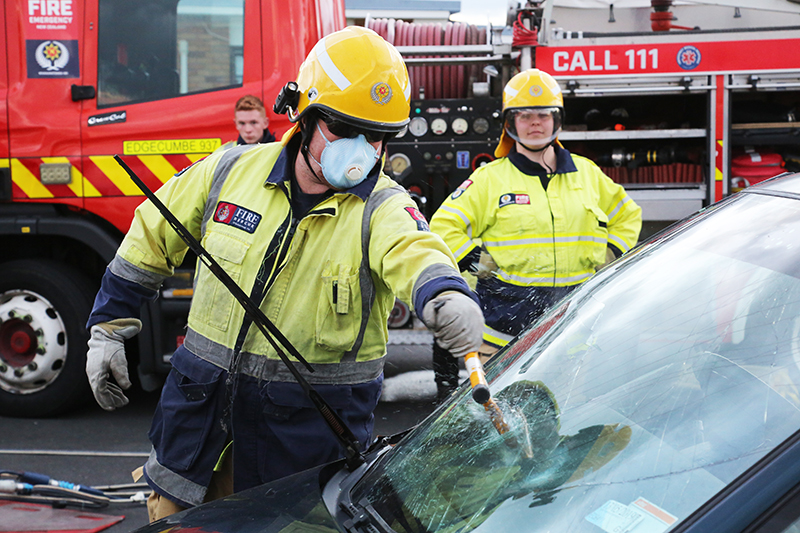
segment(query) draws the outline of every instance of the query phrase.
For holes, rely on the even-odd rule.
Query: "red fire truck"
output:
[[[237,136],[233,122],[233,105],[243,94],[259,95],[269,108],[284,83],[295,78],[298,66],[319,37],[345,26],[343,0],[6,0],[0,10],[0,28],[6,44],[0,54],[0,341],[0,416],[48,416],[67,410],[87,398],[88,386],[84,371],[87,336],[84,327],[100,279],[130,223],[134,209],[144,197],[112,158],[118,153],[153,190],[177,172]],[[142,311],[144,330],[128,348],[141,385],[148,390],[160,386],[159,377],[168,369],[168,357],[182,339],[191,293],[192,260],[188,259],[156,300]],[[272,116],[270,129],[281,135],[289,126],[283,118]]]
[[[800,26],[744,27],[755,16],[746,10],[738,24],[739,8],[728,7],[725,16],[740,26],[707,30],[695,27],[691,11],[700,0],[685,8],[684,27],[675,25],[672,0],[629,1],[622,4],[644,5],[634,17],[617,9],[618,19],[648,20],[636,31],[614,31],[614,1],[558,2],[575,8],[554,14],[552,0],[528,0],[509,12],[507,27],[490,30],[470,39],[470,30],[456,31],[456,24],[412,24],[384,19],[365,22],[396,45],[406,60],[412,80],[412,120],[408,132],[389,145],[390,167],[396,179],[419,197],[423,212],[430,217],[443,200],[480,165],[490,161],[502,129],[501,88],[521,68],[537,67],[557,77],[565,96],[566,120],[559,140],[570,150],[593,159],[643,207],[644,237],[746,186],[788,170],[800,169]],[[548,27],[551,20],[574,15],[582,4],[606,5],[605,11],[595,10],[595,19],[584,18],[583,32]],[[796,5],[778,0],[769,5],[788,4],[781,9],[800,11]],[[777,18],[778,24],[792,20],[789,14]],[[749,2],[756,11],[762,3]]]

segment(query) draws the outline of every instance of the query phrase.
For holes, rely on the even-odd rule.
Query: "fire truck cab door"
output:
[[[178,172],[237,136],[234,121],[234,105],[245,93],[262,97],[260,2],[252,0],[87,0],[87,37],[84,52],[87,84],[96,88],[96,98],[83,101],[81,124],[84,176],[87,183],[85,208],[112,222],[123,232],[127,230],[133,208],[142,201],[142,193],[113,159],[118,153],[153,191]]]
[[[7,73],[7,56],[5,51],[0,51],[0,178],[4,184],[9,180],[10,172],[8,171],[9,163],[9,145],[7,115],[8,82]],[[8,42],[5,20],[5,10],[0,7],[0,29],[4,42]]]
[[[82,43],[83,0],[14,0],[4,2],[7,57],[0,62],[4,75],[7,67],[7,109],[9,137],[7,149],[15,199],[42,199],[63,198],[65,202],[79,204],[81,199],[79,122],[81,102],[72,100],[72,85],[81,86],[83,69],[80,47]],[[4,84],[0,81],[0,91],[5,92]],[[0,142],[0,158],[4,146]]]

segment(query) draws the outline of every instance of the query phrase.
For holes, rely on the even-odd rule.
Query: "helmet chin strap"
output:
[[[555,138],[548,143],[542,147],[537,149],[538,148],[531,148],[521,142],[517,141],[522,146],[527,150],[536,153],[544,152],[547,149],[555,144],[556,140]],[[545,161],[544,157],[542,155],[541,162],[542,166],[546,169],[549,175],[553,174],[554,170],[550,168]]]
[[[556,139],[553,139],[545,145],[540,148],[532,148],[523,143],[519,141],[516,141],[527,150],[533,152],[541,152],[554,145]]]

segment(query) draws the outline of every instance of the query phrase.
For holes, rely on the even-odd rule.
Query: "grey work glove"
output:
[[[131,388],[124,348],[124,341],[138,334],[142,326],[141,321],[134,318],[125,318],[97,324],[91,327],[86,366],[86,371],[92,391],[97,402],[103,409],[110,411],[128,404],[129,400],[121,390]],[[116,384],[109,381],[110,374],[116,379]]]
[[[460,292],[454,291],[445,291],[430,300],[423,309],[422,318],[427,327],[432,331],[437,343],[455,357],[462,357],[468,353],[477,351],[482,344],[482,334],[484,319],[480,306],[470,297]]]

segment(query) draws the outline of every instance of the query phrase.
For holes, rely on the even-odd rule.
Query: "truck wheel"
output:
[[[85,323],[90,312],[95,291],[85,277],[73,268],[51,261],[20,260],[0,264],[0,415],[18,417],[44,417],[57,415],[78,406],[91,396],[85,369],[88,334],[85,330]]]

